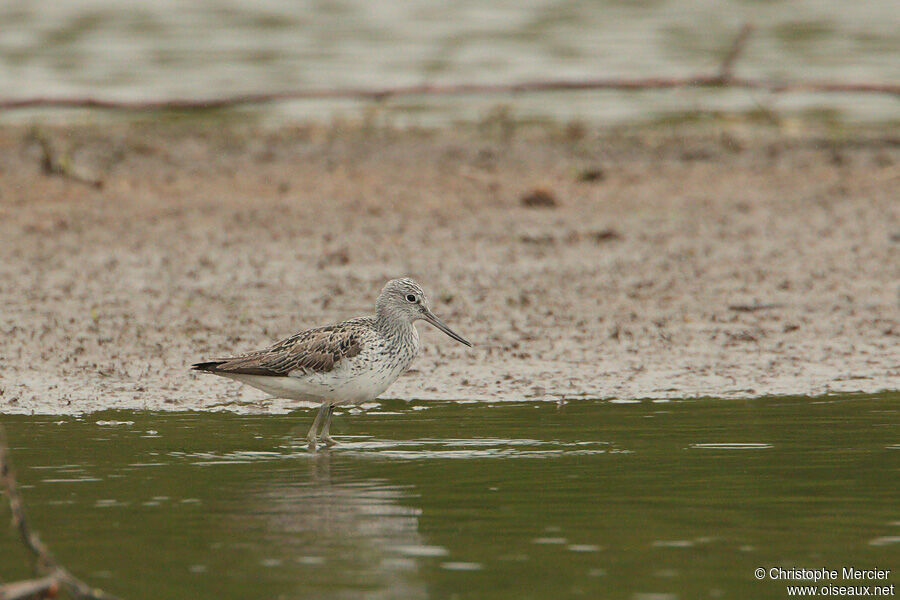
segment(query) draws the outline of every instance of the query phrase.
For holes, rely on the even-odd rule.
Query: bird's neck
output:
[[[375,316],[375,327],[384,337],[390,340],[394,340],[399,343],[409,343],[416,344],[418,339],[418,335],[414,326],[408,319],[391,314],[388,310],[382,310],[380,307]]]

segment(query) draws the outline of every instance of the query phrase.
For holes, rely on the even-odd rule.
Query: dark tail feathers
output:
[[[192,365],[192,370],[213,373],[217,372],[217,367],[221,365],[226,361],[219,360],[217,361],[200,362]]]

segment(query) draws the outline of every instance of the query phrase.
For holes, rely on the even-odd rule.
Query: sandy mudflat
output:
[[[875,131],[837,139],[816,131],[787,133],[737,124],[675,131],[404,132],[332,126],[265,129],[224,124],[144,123],[43,129],[62,159],[76,170],[103,178],[101,189],[41,171],[41,150],[25,127],[0,127],[0,412],[71,412],[111,408],[194,409],[265,396],[226,380],[194,374],[186,366],[197,359],[258,348],[298,330],[367,312],[386,278],[413,275],[430,291],[435,311],[477,344],[471,351],[422,324],[423,352],[410,372],[387,391],[386,397],[504,400],[593,397],[628,399],[874,391],[900,388],[900,139]],[[556,207],[524,207],[520,198],[537,186],[552,193]],[[285,410],[289,402],[252,405],[253,410]],[[585,169],[599,169],[594,181],[581,181]]]

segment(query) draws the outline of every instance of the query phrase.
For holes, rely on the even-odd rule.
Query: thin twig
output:
[[[0,486],[6,493],[12,514],[12,522],[26,548],[34,555],[38,570],[47,573],[46,578],[50,578],[74,597],[96,600],[117,600],[115,596],[110,595],[85,583],[66,570],[53,556],[34,531],[30,527],[10,462],[8,445],[4,428],[0,424]],[[0,587],[0,593],[9,593],[11,584]],[[0,595],[0,599],[5,597]]]
[[[744,24],[732,44],[728,52],[720,64],[718,72],[720,78],[722,82],[728,82],[732,77],[734,63],[742,52],[753,30],[752,24]]]

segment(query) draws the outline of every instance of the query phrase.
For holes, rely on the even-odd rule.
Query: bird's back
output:
[[[324,399],[336,403],[362,402],[377,397],[401,374],[408,368],[418,351],[418,333],[413,325],[384,328],[379,327],[375,317],[360,317],[336,324],[304,331],[284,339],[265,349],[229,358],[223,358],[194,364],[193,369],[232,378],[262,390],[274,396],[301,399]]]

